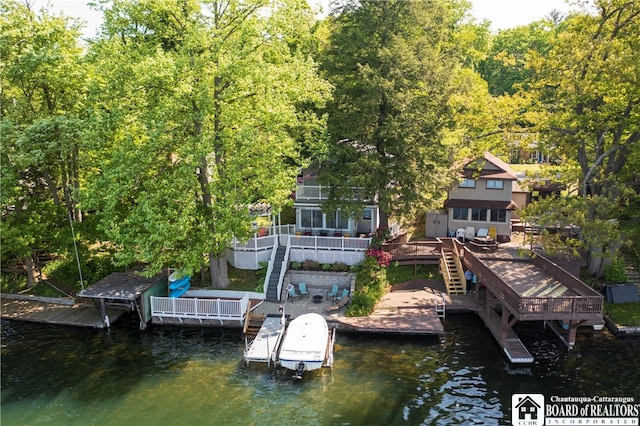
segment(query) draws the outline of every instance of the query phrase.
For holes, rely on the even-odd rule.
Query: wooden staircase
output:
[[[266,316],[265,314],[252,314],[249,310],[246,315],[243,330],[243,335],[248,343],[255,338],[259,331],[263,323]]]
[[[466,281],[464,277],[464,271],[459,258],[451,251],[442,251],[442,256],[440,260],[440,268],[444,278],[446,291],[449,295],[466,294]]]

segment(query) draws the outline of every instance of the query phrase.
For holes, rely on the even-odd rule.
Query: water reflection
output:
[[[539,325],[520,330],[537,363],[525,368],[510,366],[480,320],[472,315],[449,316],[445,324],[448,335],[436,338],[412,337],[364,336],[338,333],[334,369],[306,373],[303,381],[293,381],[291,371],[271,368],[258,364],[247,366],[242,362],[243,342],[239,334],[218,330],[153,327],[145,332],[138,331],[134,324],[116,327],[109,333],[81,329],[2,322],[2,424],[95,425],[147,424],[160,425],[207,425],[211,424],[266,425],[281,424],[330,425],[509,424],[512,393],[539,393],[566,395],[591,395],[595,392],[606,395],[640,396],[640,375],[636,362],[640,355],[640,339],[617,339],[606,333],[580,333],[576,350],[568,352],[549,332]]]

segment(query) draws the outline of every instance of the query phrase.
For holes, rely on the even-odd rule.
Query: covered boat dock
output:
[[[102,322],[105,328],[110,327],[111,320],[107,311],[107,307],[118,307],[137,312],[140,322],[140,329],[145,329],[148,322],[151,318],[151,309],[150,296],[166,296],[168,289],[167,273],[161,273],[149,278],[142,276],[139,271],[132,270],[128,272],[119,272],[113,273],[100,280],[93,285],[81,291],[77,296],[93,300],[94,304],[98,310]]]

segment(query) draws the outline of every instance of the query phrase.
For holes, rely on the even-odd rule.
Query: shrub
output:
[[[302,268],[306,270],[316,270],[320,269],[320,265],[319,262],[312,260],[308,260],[307,258],[302,264]]]
[[[342,262],[335,262],[331,267],[331,271],[338,272],[346,272],[349,270],[349,266],[346,264]]]
[[[378,228],[375,233],[371,236],[370,248],[377,249],[381,249],[382,245],[391,237],[391,231],[387,228]]]
[[[331,270],[332,266],[332,265],[328,263],[325,263],[321,265],[322,269],[322,270],[327,271]]]
[[[375,258],[371,257],[366,257],[360,267],[356,277],[356,288],[351,302],[346,311],[346,316],[368,316],[373,310],[375,305],[389,289],[389,285],[386,275],[386,268],[380,266]]]
[[[380,267],[381,266],[385,267],[389,266],[392,258],[391,254],[380,249],[370,248],[364,253],[368,257],[374,258]]]
[[[290,264],[290,268],[296,270],[300,269],[302,266],[301,262],[293,261]]]
[[[627,276],[625,275],[624,262],[620,257],[613,259],[612,263],[604,267],[603,277],[607,283],[618,284],[622,284],[627,282]]]

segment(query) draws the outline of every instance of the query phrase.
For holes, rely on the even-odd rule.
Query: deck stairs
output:
[[[246,341],[251,341],[255,338],[263,324],[266,316],[265,314],[252,314],[249,312],[245,318],[245,322],[243,330],[243,335]]]
[[[638,264],[634,262],[627,258],[625,258],[624,265],[624,272],[627,278],[627,284],[635,284],[638,290],[640,296],[640,268]]]
[[[455,255],[455,253],[451,251],[443,250],[441,259],[440,260],[440,268],[444,278],[446,290],[449,295],[466,294],[466,281],[464,277],[464,271],[461,263],[459,257]]]
[[[277,248],[276,254],[275,254],[273,267],[270,275],[268,278],[268,288],[266,296],[266,301],[272,301],[276,302],[280,300],[280,296],[278,293],[278,286],[282,268],[286,253],[286,246],[279,245]]]

